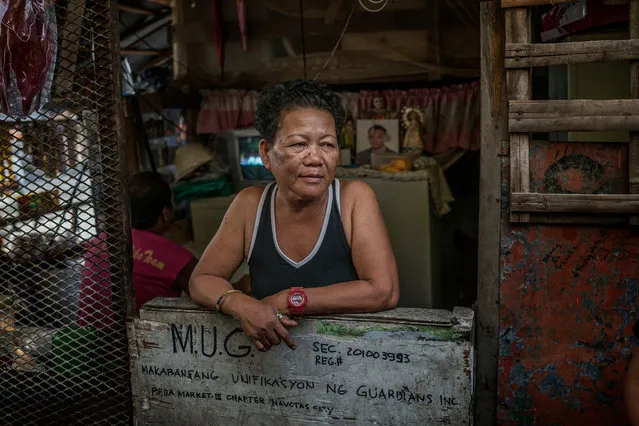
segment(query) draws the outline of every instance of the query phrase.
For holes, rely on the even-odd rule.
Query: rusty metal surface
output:
[[[500,294],[498,420],[501,425],[527,425],[532,424],[555,425],[622,425],[627,423],[622,397],[624,372],[635,340],[631,329],[636,317],[639,289],[639,235],[635,229],[627,226],[544,225],[514,226],[508,222],[508,160],[504,159],[503,175],[502,240]],[[627,192],[627,145],[612,144],[536,143],[531,146],[531,189],[546,192]]]
[[[265,353],[256,351],[233,319],[212,311],[205,311],[183,301],[166,299],[160,308],[145,307],[129,329],[132,377],[136,423],[142,425],[177,424],[201,425],[220,424],[298,425],[305,424],[394,425],[425,424],[472,425],[473,348],[470,339],[473,323],[473,310],[466,308],[455,308],[447,324],[416,320],[431,317],[429,309],[403,309],[387,317],[372,314],[368,321],[361,315],[302,319],[290,332],[298,347],[293,351],[282,344]],[[434,317],[441,317],[441,311],[436,311]]]

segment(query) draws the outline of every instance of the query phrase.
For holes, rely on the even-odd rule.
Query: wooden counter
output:
[[[305,318],[290,331],[298,346],[294,352],[283,344],[266,353],[256,352],[234,319],[198,307],[183,299],[154,299],[142,308],[140,315],[129,327],[135,417],[138,425],[180,424],[199,425],[282,425],[335,424],[358,425],[438,424],[457,425],[472,424],[472,406],[474,351],[471,339],[473,328],[473,310],[458,307],[452,312],[441,310],[400,308],[379,314],[341,315]]]

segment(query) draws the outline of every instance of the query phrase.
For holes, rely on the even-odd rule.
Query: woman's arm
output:
[[[174,288],[178,290],[183,291],[188,295],[190,291],[189,284],[190,278],[198,262],[198,260],[193,256],[186,265],[182,269],[178,274],[174,282]]]
[[[247,188],[238,194],[227,211],[220,227],[206,249],[192,274],[189,287],[192,300],[203,307],[216,308],[217,301],[224,292],[233,289],[229,281],[244,258],[246,223],[251,214],[255,214],[261,194],[259,188]],[[222,311],[238,320],[246,334],[258,349],[265,350],[280,343],[281,339],[285,340],[291,348],[296,347],[285,327],[298,325],[287,317],[277,320],[277,311],[272,307],[244,294],[232,293],[223,298]]]
[[[244,258],[245,224],[243,206],[251,204],[251,195],[247,189],[237,195],[229,207],[218,230],[205,250],[200,260],[194,270],[189,283],[190,293],[193,300],[200,305],[215,309],[217,300],[221,294],[232,288],[229,280]]]
[[[386,227],[373,190],[362,181],[350,181],[347,189],[354,200],[351,216],[351,248],[353,261],[360,280],[342,283],[316,288],[304,288],[308,298],[304,314],[360,312],[374,312],[390,309],[396,306],[399,298],[399,283],[396,262]],[[288,289],[264,300],[283,313],[288,313]]]

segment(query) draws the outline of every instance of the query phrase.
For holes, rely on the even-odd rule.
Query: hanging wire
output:
[[[328,66],[334,57],[338,47],[339,47],[349,25],[352,17],[356,9],[359,0],[354,0],[351,9],[344,26],[339,37],[332,50],[331,53],[315,76],[314,80],[317,81],[322,73]]]
[[[304,15],[303,0],[299,0],[300,16],[300,26],[301,36],[302,52],[303,64],[304,76],[304,80],[308,79],[307,78],[307,62],[306,51],[305,40],[304,19]]]

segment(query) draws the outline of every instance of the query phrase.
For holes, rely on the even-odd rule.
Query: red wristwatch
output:
[[[288,301],[289,313],[293,315],[298,314],[302,314],[307,303],[307,296],[302,287],[292,287],[289,292]]]

